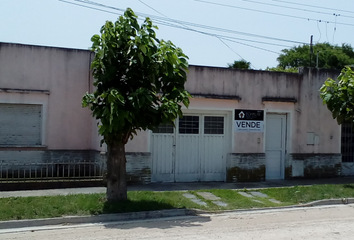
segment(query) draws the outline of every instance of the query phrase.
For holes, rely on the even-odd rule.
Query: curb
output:
[[[260,208],[244,209],[230,210],[212,211],[208,211],[196,209],[192,209],[195,210],[196,215],[205,214],[211,214],[228,213],[245,212],[249,212],[267,210],[276,210],[287,209],[302,208],[311,207],[322,206],[348,204],[354,204],[354,198],[344,198],[340,199],[335,199],[319,200],[304,204],[295,205],[283,206],[276,207]]]
[[[289,209],[294,208],[309,207],[331,205],[350,204],[354,204],[354,198],[343,198],[341,199],[337,199],[319,200],[304,204],[286,206],[265,208],[241,209],[235,210],[213,211],[209,211],[194,209],[177,209],[153,211],[136,212],[113,214],[107,214],[87,216],[68,216],[64,217],[40,219],[20,220],[0,221],[0,229],[20,228],[56,225],[85,224],[94,223],[105,223],[123,221],[129,221],[147,219],[164,218],[182,216],[197,216],[203,214],[214,214],[238,212],[251,212],[253,211],[268,210]]]
[[[39,219],[21,220],[0,221],[0,229],[18,228],[31,227],[46,226],[51,225],[63,225],[78,224],[101,223],[105,222],[128,221],[143,219],[164,218],[170,217],[185,216],[196,216],[197,214],[195,210],[187,209],[172,209],[170,210],[149,211],[139,212],[124,213],[114,214],[107,214],[87,216],[70,216],[54,218]]]
[[[342,198],[340,199],[333,199],[321,200],[315,201],[305,204],[300,205],[298,206],[305,207],[320,206],[327,205],[331,205],[348,204],[353,204],[354,202],[354,198]]]

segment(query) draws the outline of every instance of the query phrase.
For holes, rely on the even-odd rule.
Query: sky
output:
[[[207,66],[226,67],[235,60],[243,59],[250,62],[253,69],[264,69],[268,67],[275,67],[281,50],[302,44],[309,44],[313,34],[313,43],[322,42],[327,42],[340,45],[345,42],[354,46],[354,4],[349,0],[209,0],[180,0],[176,1],[164,0],[91,0],[104,6],[93,5],[84,0],[1,0],[0,15],[0,42],[5,42],[82,49],[88,49],[91,45],[90,39],[94,34],[98,34],[101,27],[107,20],[114,21],[129,7],[143,20],[145,16],[150,16],[154,24],[158,26],[157,37],[166,40],[171,40],[176,46],[180,47],[189,58],[189,64]]]

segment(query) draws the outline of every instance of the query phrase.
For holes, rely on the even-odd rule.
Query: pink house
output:
[[[167,125],[161,126],[153,131],[142,132],[126,145],[128,181],[138,183],[162,182],[223,181],[233,182],[240,181],[259,181],[275,179],[336,177],[342,175],[350,175],[354,173],[353,157],[347,157],[345,162],[342,161],[341,146],[341,126],[338,125],[320,99],[318,89],[328,77],[336,78],[340,72],[318,69],[300,69],[298,73],[288,73],[248,70],[238,70],[201,66],[190,66],[186,88],[193,96],[190,107],[183,110],[184,117],[176,120],[176,128]],[[96,120],[92,118],[89,110],[81,107],[81,99],[84,93],[93,91],[93,81],[90,69],[90,63],[93,56],[91,51],[5,43],[0,43],[0,181],[24,179],[102,179],[105,167],[105,146],[100,147]]]

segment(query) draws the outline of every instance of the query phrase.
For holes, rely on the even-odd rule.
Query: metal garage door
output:
[[[162,125],[152,133],[152,156],[153,160],[152,181],[157,182],[161,181],[168,182],[218,181],[224,181],[225,177],[226,165],[225,157],[226,153],[225,122],[226,116],[201,114],[186,115],[176,121],[176,128],[166,125]]]
[[[41,145],[41,129],[42,125],[41,110],[42,109],[41,105],[21,104],[0,104],[0,145]]]

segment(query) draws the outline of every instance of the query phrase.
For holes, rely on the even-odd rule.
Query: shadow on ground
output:
[[[136,228],[142,228],[151,229],[155,228],[160,229],[166,229],[179,227],[183,228],[188,227],[195,227],[202,226],[202,223],[209,222],[211,221],[210,217],[204,216],[178,216],[180,217],[166,218],[145,219],[136,221],[128,221],[119,223],[109,224],[103,225],[108,229],[123,229],[130,230]]]
[[[345,183],[344,188],[354,189],[354,185],[352,184],[346,184]]]
[[[137,212],[146,211],[164,210],[169,209],[175,209],[175,207],[169,204],[163,203],[156,201],[142,200],[138,201],[124,200],[126,201],[106,202],[104,204],[103,210],[102,214],[117,213]]]
[[[104,225],[107,228],[125,229],[144,228],[154,228],[165,229],[179,227],[192,227],[199,226],[205,222],[211,221],[210,217],[202,216],[196,216],[186,215],[188,216],[166,217],[156,218],[147,216],[147,219],[136,220],[132,221],[126,221],[119,223],[112,223]],[[143,201],[137,201],[125,200],[127,201],[107,202],[104,204],[103,213],[122,213],[137,212],[152,211],[165,210],[176,209],[172,205],[155,201],[141,200]]]

